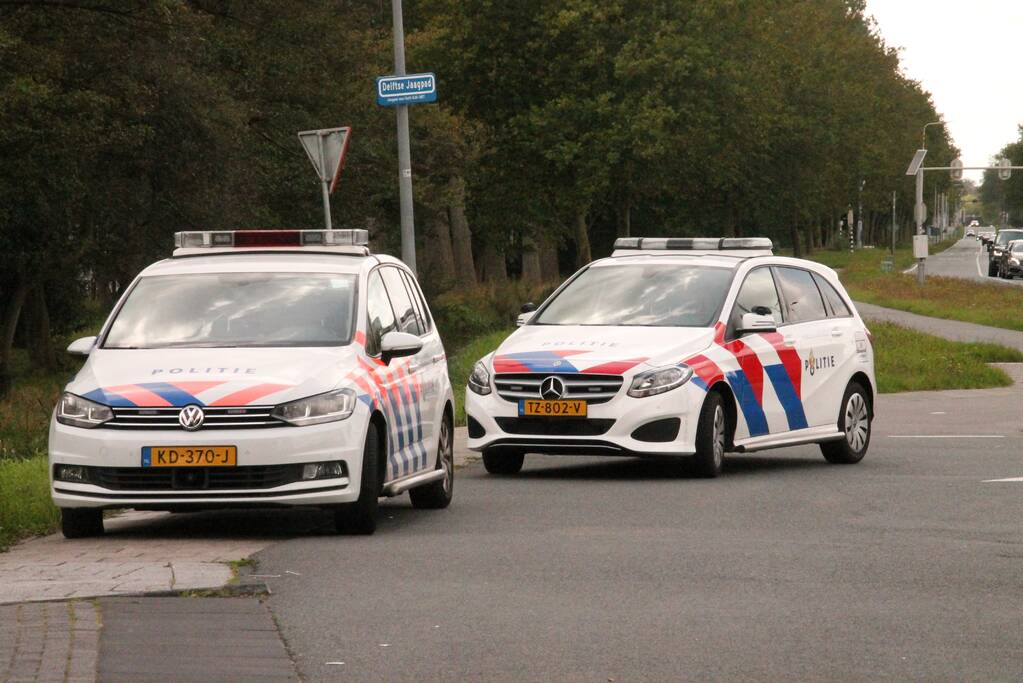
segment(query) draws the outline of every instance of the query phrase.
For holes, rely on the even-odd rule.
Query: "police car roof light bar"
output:
[[[369,246],[368,230],[360,229],[343,229],[341,230],[255,230],[175,232],[175,248],[180,249],[207,248],[247,248],[294,247]]]
[[[752,250],[761,251],[766,250],[773,251],[773,244],[770,238],[762,237],[716,238],[659,238],[625,237],[616,239],[614,246],[614,250],[661,250],[684,251],[733,251]]]

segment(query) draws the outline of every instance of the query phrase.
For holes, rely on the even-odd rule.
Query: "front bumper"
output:
[[[230,506],[262,506],[333,505],[355,501],[358,497],[367,419],[358,412],[345,420],[319,425],[246,430],[213,429],[191,432],[176,430],[146,430],[84,429],[62,425],[51,419],[49,442],[49,470],[53,502],[59,507],[133,507],[142,509],[203,508]],[[238,467],[297,465],[306,463],[339,461],[344,462],[347,476],[336,478],[296,481],[266,488],[214,488],[207,478],[207,487],[184,486],[164,490],[111,488],[95,484],[54,481],[55,464],[80,465],[92,468],[141,468],[142,448],[148,446],[201,446],[237,446]]]
[[[494,390],[485,397],[466,389],[465,409],[470,426],[468,444],[469,450],[480,451],[490,448],[507,447],[528,453],[578,455],[666,456],[690,455],[695,453],[695,436],[698,417],[707,392],[691,382],[661,395],[642,398],[630,398],[623,389],[608,402],[588,405],[587,424],[578,423],[578,429],[567,428],[568,421],[580,418],[553,418],[541,420],[533,418],[533,425],[525,425],[518,414],[518,403],[501,398]],[[677,434],[668,441],[651,441],[634,438],[636,430],[652,423],[675,418],[680,421]]]

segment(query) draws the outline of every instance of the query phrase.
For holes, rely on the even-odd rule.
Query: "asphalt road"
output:
[[[341,538],[310,532],[275,544],[255,556],[273,591],[268,603],[306,681],[528,681],[805,680],[1020,680],[1023,676],[1023,482],[985,482],[991,479],[1023,477],[1019,404],[1023,388],[881,396],[871,451],[855,466],[828,466],[814,446],[729,458],[721,479],[691,479],[674,462],[530,456],[521,476],[489,477],[478,464],[459,470],[454,503],[448,511],[412,511],[405,497],[385,504],[383,522],[373,538]]]
[[[964,238],[946,250],[927,259],[926,266],[926,274],[988,282],[1001,283],[1008,285],[1023,286],[1023,280],[1005,280],[1000,278],[987,276],[988,254],[986,249],[979,240],[972,238]]]

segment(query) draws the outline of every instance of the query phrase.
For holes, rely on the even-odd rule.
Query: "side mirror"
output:
[[[381,358],[385,364],[389,364],[392,359],[414,355],[423,349],[423,341],[417,336],[408,333],[400,332],[389,332],[382,337],[381,344]]]
[[[764,333],[775,332],[777,329],[773,316],[754,313],[745,313],[742,318],[742,322],[739,329],[737,330],[740,335],[755,333]]]
[[[521,306],[520,313],[529,313],[537,311],[537,305],[531,302],[527,302]]]
[[[520,314],[516,320],[516,326],[524,326],[530,320],[537,309],[537,306],[531,302],[523,304],[520,310]]]
[[[67,348],[67,352],[75,355],[88,356],[95,345],[97,340],[97,336],[82,337],[72,342]]]

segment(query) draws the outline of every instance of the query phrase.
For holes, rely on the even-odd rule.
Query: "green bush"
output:
[[[452,353],[474,339],[494,331],[513,326],[523,304],[529,302],[540,304],[556,288],[556,284],[529,285],[518,282],[510,282],[499,287],[485,285],[464,289],[453,289],[430,300],[430,307],[448,353]]]

